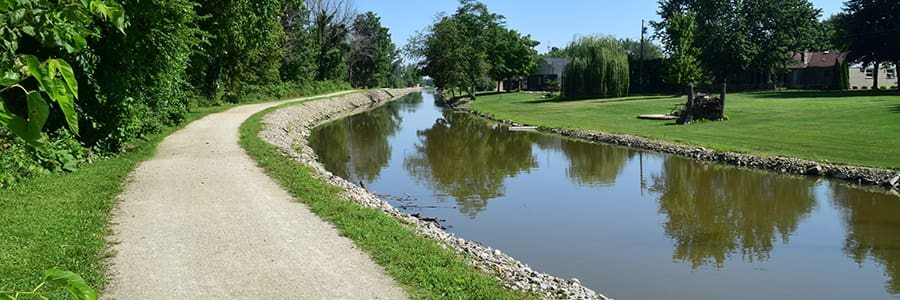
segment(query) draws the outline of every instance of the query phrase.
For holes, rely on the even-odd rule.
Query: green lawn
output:
[[[472,109],[492,114],[496,117],[533,125],[572,129],[586,129],[612,133],[628,134],[727,151],[750,153],[765,156],[787,156],[841,164],[900,169],[900,95],[896,92],[792,92],[732,93],[726,100],[726,114],[729,119],[723,122],[702,122],[687,126],[675,126],[673,121],[637,120],[636,115],[669,113],[675,104],[687,102],[685,97],[678,98],[665,96],[638,96],[622,98],[572,101],[555,101],[543,99],[541,94],[512,93],[482,96],[471,105]]]

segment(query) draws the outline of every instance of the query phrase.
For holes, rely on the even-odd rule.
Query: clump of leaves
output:
[[[31,291],[0,291],[0,299],[5,300],[31,299],[36,297],[42,299],[49,299],[49,296],[67,293],[77,300],[97,300],[97,293],[88,285],[82,277],[72,272],[53,269],[45,271],[43,281]]]

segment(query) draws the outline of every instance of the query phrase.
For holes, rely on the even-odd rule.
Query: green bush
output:
[[[59,129],[47,137],[47,141],[42,148],[35,148],[30,146],[22,139],[12,134],[4,127],[0,127],[0,189],[8,187],[25,178],[37,175],[63,171],[70,172],[75,171],[84,161],[86,150],[67,129]]]

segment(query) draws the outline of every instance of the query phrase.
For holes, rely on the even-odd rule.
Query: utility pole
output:
[[[643,70],[644,62],[644,36],[646,32],[645,22],[642,18],[641,33],[641,38],[639,69],[639,93],[643,94],[644,90]]]

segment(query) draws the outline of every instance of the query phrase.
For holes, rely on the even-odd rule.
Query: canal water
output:
[[[617,299],[900,299],[900,197],[825,180],[769,174],[606,145],[588,143],[531,132],[515,132],[466,114],[454,113],[434,105],[432,93],[413,94],[372,111],[320,126],[313,133],[309,142],[327,169],[355,183],[362,182],[370,190],[381,195],[403,211],[443,219],[442,225],[455,235],[502,250],[539,271],[565,278],[578,278],[584,285]]]

